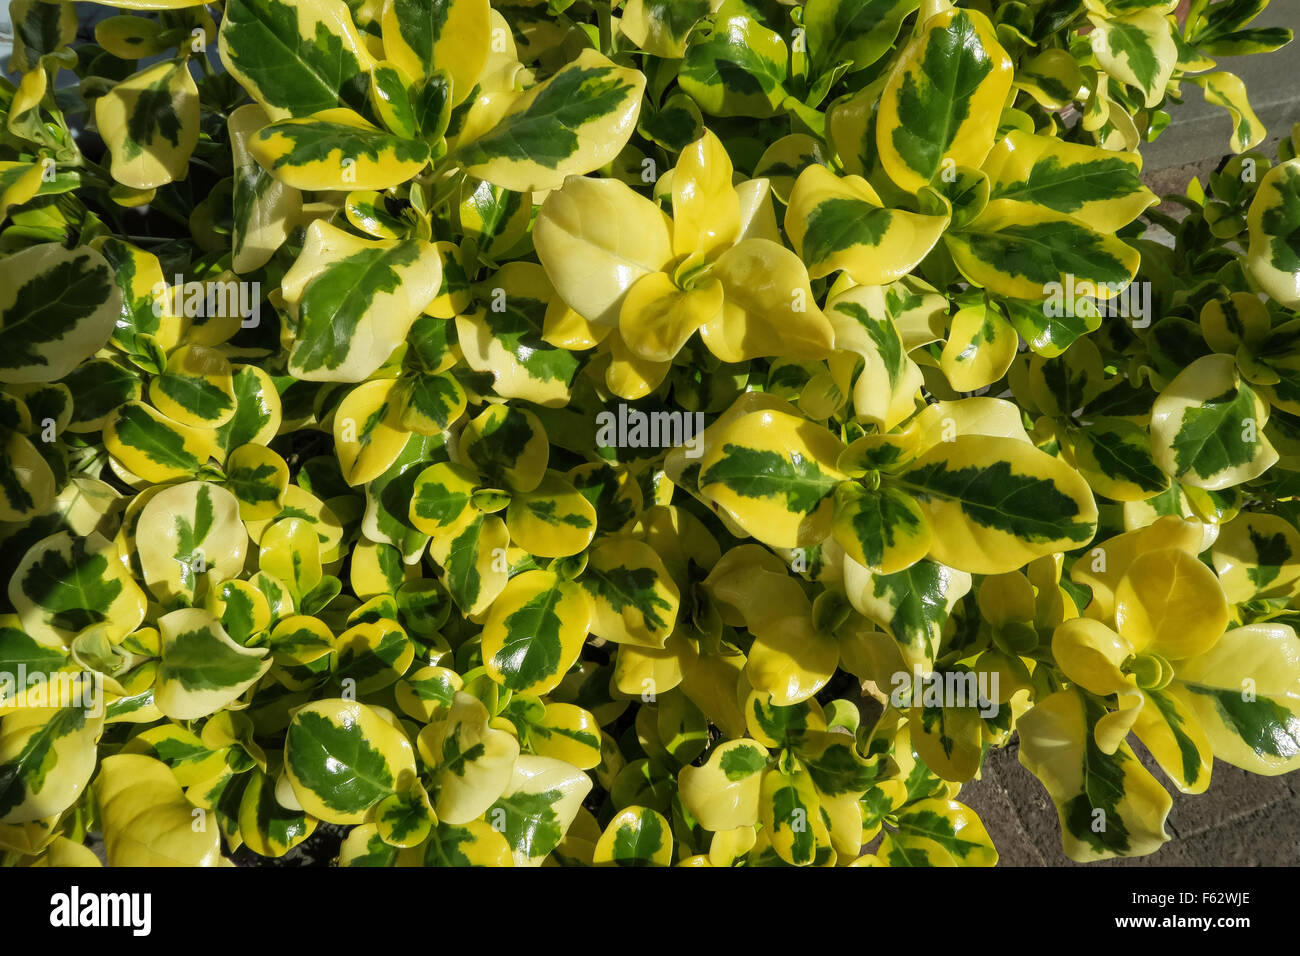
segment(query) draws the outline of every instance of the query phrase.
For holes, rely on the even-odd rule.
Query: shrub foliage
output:
[[[0,81],[0,581],[0,860],[16,864],[95,865],[94,834],[112,865],[224,865],[240,854],[279,858],[327,824],[346,826],[340,865],[993,865],[998,851],[959,791],[1010,737],[1059,810],[1064,851],[1077,861],[1152,853],[1167,841],[1171,791],[1204,792],[1215,760],[1269,776],[1300,768],[1300,145],[1297,130],[1271,159],[1242,82],[1214,59],[1280,48],[1291,31],[1250,27],[1267,0],[969,0],[624,0],[120,0],[85,43],[68,0],[12,0],[14,81]],[[1163,206],[1143,182],[1141,154],[1193,84],[1225,112],[1209,129],[1233,158]]]

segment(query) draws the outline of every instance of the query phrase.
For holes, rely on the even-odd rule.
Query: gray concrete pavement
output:
[[[1251,105],[1268,132],[1266,140],[1258,148],[1272,158],[1278,137],[1289,135],[1293,124],[1300,122],[1300,41],[1294,41],[1278,51],[1246,57],[1224,57],[1217,60],[1216,69],[1236,73],[1246,84]],[[1149,172],[1212,160],[1216,161],[1227,153],[1232,121],[1225,110],[1205,102],[1201,88],[1185,81],[1182,88],[1185,102],[1170,107],[1171,124],[1155,141],[1141,145],[1145,171]],[[1300,34],[1300,0],[1271,0],[1270,6],[1249,27],[1288,27]]]
[[[1194,796],[1180,794],[1171,786],[1139,743],[1134,747],[1144,764],[1172,793],[1173,805],[1166,828],[1174,839],[1151,856],[1086,864],[1092,866],[1300,866],[1300,773],[1271,778],[1253,775],[1216,760],[1208,792]],[[965,786],[958,798],[978,812],[1000,854],[1000,866],[1078,866],[1063,855],[1057,811],[1041,784],[1019,762],[1016,740],[1009,747],[988,754],[981,779]]]

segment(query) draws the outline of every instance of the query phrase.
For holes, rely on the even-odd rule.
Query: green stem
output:
[[[599,27],[599,40],[601,52],[608,57],[613,51],[612,29],[612,16],[610,4],[597,3],[596,7]]]
[[[188,217],[174,207],[169,201],[159,194],[155,194],[154,198],[150,202],[150,207],[157,210],[167,217],[187,229],[189,229],[189,222]]]

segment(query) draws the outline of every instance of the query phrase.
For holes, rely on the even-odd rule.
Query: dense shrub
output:
[[[1282,47],[1290,31],[1248,27],[1266,0],[1045,0],[1041,2],[641,0],[224,0],[125,0],[81,43],[73,3],[13,0],[15,80],[0,85],[0,492],[0,850],[6,863],[96,864],[87,838],[101,833],[109,864],[223,864],[237,851],[281,857],[326,823],[348,826],[340,864],[993,865],[998,852],[959,790],[1010,736],[1059,809],[1065,852],[1078,861],[1151,853],[1168,840],[1169,790],[1205,791],[1214,759],[1270,776],[1300,767],[1300,504],[1300,131],[1271,164],[1241,81],[1213,59]],[[1212,133],[1236,156],[1159,212],[1139,155],[1192,84],[1227,112]],[[1159,764],[1159,778],[1136,757],[1135,737]]]

